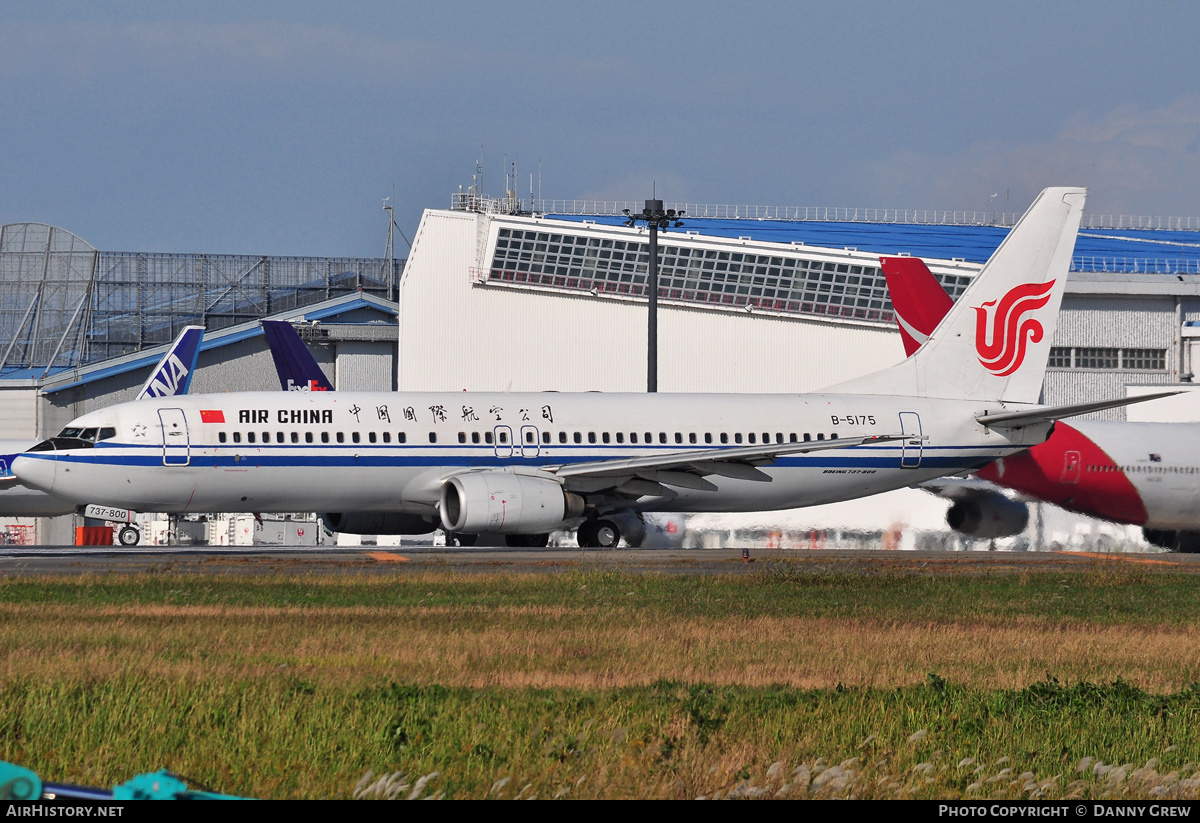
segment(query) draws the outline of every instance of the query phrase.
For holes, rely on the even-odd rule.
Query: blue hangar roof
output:
[[[839,249],[848,247],[881,254],[909,253],[914,256],[941,259],[963,258],[967,261],[983,264],[1011,230],[1001,226],[787,220],[690,218],[684,217],[685,228],[668,231],[695,231],[703,235],[732,238],[748,237],[760,241],[785,243],[800,242],[810,245]],[[1200,273],[1200,231],[1137,229],[1081,229],[1075,248],[1073,269],[1087,271]],[[586,220],[607,225],[622,225],[624,218],[616,216],[551,215],[553,219],[579,222]]]

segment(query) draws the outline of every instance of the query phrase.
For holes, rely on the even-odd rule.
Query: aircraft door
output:
[[[162,462],[164,466],[185,466],[190,464],[190,441],[184,411],[175,407],[158,410],[163,438],[163,449]]]
[[[512,457],[514,449],[513,444],[512,430],[509,426],[505,425],[494,426],[493,437],[493,441],[495,452],[498,457],[505,458]]]
[[[1081,456],[1079,451],[1073,450],[1064,451],[1064,461],[1062,473],[1059,482],[1063,484],[1075,484],[1079,481],[1080,472]]]
[[[540,433],[537,427],[532,425],[523,425],[520,430],[521,438],[520,448],[522,457],[529,458],[533,458],[538,456],[540,451],[540,445],[539,443]]]
[[[922,429],[919,414],[912,412],[901,412],[899,415],[902,433],[905,437],[901,442],[901,468],[907,468],[914,469],[920,466],[923,450]]]

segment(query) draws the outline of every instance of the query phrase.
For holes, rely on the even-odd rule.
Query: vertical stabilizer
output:
[[[953,306],[953,301],[949,296],[922,259],[914,257],[881,257],[880,261],[887,285],[896,321],[904,343],[906,356],[912,356],[928,339],[941,321]]]
[[[204,333],[204,326],[186,326],[171,348],[155,368],[141,389],[136,399],[140,399],[187,394],[196,365],[201,341]]]
[[[309,350],[290,322],[263,320],[261,322],[283,391],[332,391],[333,387]]]
[[[845,393],[912,394],[934,398],[1007,401],[1037,403],[1086,196],[1085,188],[1050,188],[1043,190],[921,348],[912,357],[891,368],[833,387],[828,391]]]

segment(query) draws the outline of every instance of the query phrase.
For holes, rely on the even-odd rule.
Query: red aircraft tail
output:
[[[914,354],[930,335],[953,305],[953,301],[933,275],[922,259],[914,257],[880,257],[881,263],[907,356]]]

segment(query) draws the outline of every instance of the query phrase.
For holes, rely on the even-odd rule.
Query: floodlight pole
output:
[[[647,365],[647,393],[656,393],[658,381],[657,369],[658,355],[658,335],[657,322],[658,300],[658,247],[657,243],[658,223],[651,219],[648,223],[649,231],[649,253],[648,302]],[[662,213],[662,201],[647,201],[646,206],[648,212],[652,204],[657,204],[657,212]]]
[[[634,215],[627,209],[622,211],[627,218],[626,225],[631,227],[638,221],[645,221],[649,229],[649,259],[647,288],[648,302],[647,364],[647,393],[657,393],[657,355],[658,259],[658,230],[672,226],[679,227],[684,225],[677,219],[683,217],[684,211],[664,210],[662,200],[645,200],[645,206],[641,214]]]

